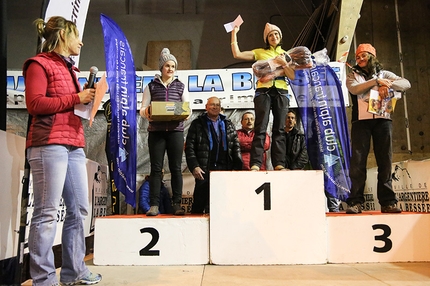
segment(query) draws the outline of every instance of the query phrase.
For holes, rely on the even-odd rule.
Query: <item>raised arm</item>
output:
[[[239,27],[236,26],[232,31],[231,34],[231,48],[233,56],[235,59],[239,59],[248,61],[252,61],[255,60],[254,55],[255,54],[251,51],[240,51],[238,44],[237,35],[237,34],[239,31]]]

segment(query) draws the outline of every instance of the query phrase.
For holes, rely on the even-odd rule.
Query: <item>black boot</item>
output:
[[[185,213],[185,212],[182,208],[180,204],[173,204],[173,215],[184,215]]]

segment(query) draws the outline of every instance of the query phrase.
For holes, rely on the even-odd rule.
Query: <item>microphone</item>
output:
[[[96,66],[92,66],[90,69],[90,74],[88,80],[86,89],[87,88],[93,88],[96,77],[97,71],[98,73],[98,68]],[[90,103],[86,103],[83,105],[87,105]]]
[[[94,87],[94,83],[96,78],[96,75],[98,71],[98,68],[96,66],[92,66],[90,69],[90,74],[88,80],[87,88],[92,88]]]

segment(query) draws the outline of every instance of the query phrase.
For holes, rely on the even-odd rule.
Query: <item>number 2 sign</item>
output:
[[[176,217],[160,215],[154,218],[149,218],[145,216],[116,216],[97,218],[95,227],[94,246],[94,263],[97,265],[172,265],[205,264],[209,263],[209,217],[197,216]]]

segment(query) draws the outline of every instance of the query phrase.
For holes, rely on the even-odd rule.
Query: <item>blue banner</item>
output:
[[[350,144],[345,106],[341,85],[337,76],[331,67],[327,65],[317,65],[311,69],[295,70],[295,80],[289,81],[295,96],[305,132],[309,157],[313,169],[322,170],[324,174],[324,184],[325,190],[333,196],[343,201],[349,196],[350,190],[349,165],[351,154]]]
[[[115,185],[125,196],[125,201],[135,208],[136,180],[136,159],[137,155],[136,148],[136,118],[137,110],[136,81],[135,68],[130,47],[126,38],[122,31],[115,22],[105,15],[101,14],[101,22],[103,31],[104,39],[107,81],[109,85],[110,93],[111,111],[112,117],[110,135],[110,150],[113,161],[113,172]]]

